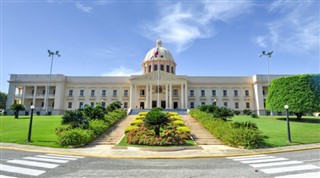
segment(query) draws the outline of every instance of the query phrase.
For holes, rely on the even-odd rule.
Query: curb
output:
[[[99,158],[103,158],[124,159],[185,159],[206,158],[221,158],[239,156],[246,156],[262,154],[267,154],[282,153],[287,152],[302,151],[307,150],[320,149],[320,146],[309,147],[305,148],[298,148],[283,150],[276,150],[264,151],[258,152],[260,151],[249,153],[239,153],[231,154],[211,155],[193,155],[187,156],[189,155],[175,156],[166,156],[158,155],[146,156],[142,156],[136,155],[138,156],[133,156],[127,155],[129,156],[117,155],[106,155],[100,154],[80,153],[73,152],[57,151],[45,150],[41,150],[22,148],[12,147],[0,146],[0,149],[12,150],[30,152],[46,153],[55,154],[61,154],[77,156],[95,157]]]

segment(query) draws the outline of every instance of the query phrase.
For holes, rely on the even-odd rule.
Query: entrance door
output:
[[[144,102],[140,102],[140,109],[144,109]]]
[[[152,101],[152,108],[156,108],[157,106],[157,101]]]
[[[161,106],[164,110],[166,106],[166,102],[165,101],[161,101]]]
[[[174,107],[172,108],[177,109],[178,109],[178,102],[173,102]]]

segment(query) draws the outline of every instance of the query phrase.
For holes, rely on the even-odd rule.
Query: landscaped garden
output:
[[[120,142],[118,146],[140,145],[157,146],[172,146],[185,145],[183,146],[195,145],[191,138],[190,133],[191,131],[189,127],[185,126],[184,122],[178,114],[174,112],[170,112],[166,113],[161,111],[161,109],[155,108],[148,112],[140,112],[127,128],[125,130],[125,135],[124,139]]]

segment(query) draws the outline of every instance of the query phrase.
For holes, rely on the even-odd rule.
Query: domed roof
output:
[[[157,59],[164,60],[173,61],[174,63],[174,60],[170,52],[166,48],[162,47],[162,42],[161,40],[157,40],[156,43],[156,47],[151,49],[152,50],[149,50],[144,59],[144,62],[150,60],[159,60]]]

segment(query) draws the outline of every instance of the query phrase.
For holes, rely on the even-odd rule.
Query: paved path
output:
[[[130,124],[134,118],[137,116],[135,115],[128,115],[128,116],[116,124],[109,130],[94,141],[90,144],[91,146],[94,145],[116,145],[120,140],[123,137],[125,128],[130,125]]]
[[[200,122],[191,116],[189,115],[182,115],[182,119],[185,123],[191,130],[191,134],[195,141],[198,145],[221,145],[223,144],[220,140],[215,137],[206,129],[202,126]]]

